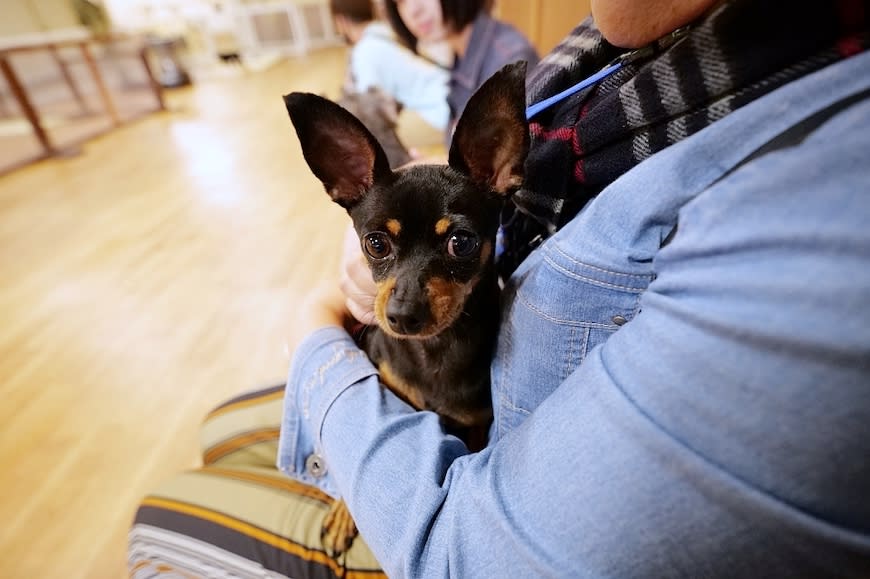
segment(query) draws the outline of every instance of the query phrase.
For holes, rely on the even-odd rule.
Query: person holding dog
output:
[[[870,204],[865,195],[870,176],[870,28],[865,3],[728,0],[593,0],[592,15],[530,73],[526,90],[532,106],[575,86],[585,86],[532,115],[525,180],[504,223],[502,326],[491,370],[494,417],[487,448],[474,454],[442,431],[431,412],[416,412],[380,387],[377,374],[342,327],[347,312],[368,312],[371,280],[355,246],[348,245],[345,289],[315,293],[298,321],[311,333],[298,347],[286,388],[233,401],[205,425],[212,438],[231,433],[230,422],[294,423],[315,446],[298,446],[297,429],[283,429],[280,463],[305,464],[308,484],[274,475],[275,449],[259,446],[257,437],[212,447],[212,466],[170,482],[144,501],[131,532],[131,569],[143,576],[165,564],[207,577],[212,569],[242,569],[279,576],[373,575],[379,565],[388,576],[533,577],[866,577],[870,572],[870,395],[870,318]],[[323,484],[344,498],[362,534],[340,562],[327,558],[316,542],[327,500]]]

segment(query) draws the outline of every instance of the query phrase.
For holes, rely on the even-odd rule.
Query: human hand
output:
[[[290,355],[296,351],[300,343],[310,334],[319,329],[330,326],[343,327],[347,330],[350,325],[348,312],[344,304],[345,299],[334,280],[329,280],[307,290],[298,310],[298,314],[286,335],[285,348],[285,354]]]
[[[345,301],[344,305],[354,318],[363,324],[370,325],[375,323],[374,310],[374,304],[377,291],[377,287],[372,277],[368,263],[361,250],[358,236],[352,225],[347,228],[344,240],[341,264],[341,275],[339,286],[343,294]]]

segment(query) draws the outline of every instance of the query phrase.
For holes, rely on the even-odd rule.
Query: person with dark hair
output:
[[[537,52],[524,35],[511,25],[493,18],[490,13],[492,0],[385,0],[384,8],[387,18],[401,41],[412,50],[417,51],[421,42],[446,41],[453,53],[454,60],[450,70],[449,90],[447,98],[450,112],[450,130],[448,136],[472,94],[493,74],[507,64],[522,60],[527,62],[527,70],[531,71],[539,60]]]
[[[592,13],[531,72],[527,82],[531,140],[524,185],[515,196],[516,216],[504,228],[514,245],[501,298],[502,325],[491,367],[494,418],[486,448],[474,453],[445,431],[434,412],[417,411],[380,385],[379,373],[343,327],[349,310],[362,319],[371,307],[372,276],[365,266],[345,270],[359,291],[312,293],[293,325],[308,336],[296,347],[286,386],[252,393],[216,409],[204,426],[206,468],[171,479],[143,501],[129,536],[132,575],[150,578],[170,569],[182,576],[373,576],[379,566],[392,577],[554,577],[865,578],[870,576],[870,315],[870,200],[870,22],[863,3],[850,0],[592,0]],[[332,496],[344,499],[361,533],[341,563],[325,555],[318,534]],[[349,267],[363,260],[358,243],[344,251]]]
[[[344,94],[364,94],[371,90],[376,90],[390,98],[400,107],[413,111],[434,128],[446,131],[449,119],[449,108],[447,102],[449,71],[430,59],[420,56],[398,41],[390,26],[378,18],[371,0],[329,0],[336,30],[351,46],[346,80],[343,89]]]

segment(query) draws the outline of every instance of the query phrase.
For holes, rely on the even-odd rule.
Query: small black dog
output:
[[[521,185],[530,140],[525,113],[525,62],[520,62],[501,69],[473,95],[457,124],[446,165],[413,165],[392,171],[382,147],[359,120],[338,105],[314,94],[293,93],[283,98],[301,143],[305,160],[333,200],[349,212],[378,287],[374,313],[378,325],[361,334],[360,343],[379,370],[381,382],[416,409],[432,410],[440,415],[447,429],[462,437],[472,449],[483,448],[492,415],[489,370],[499,319],[498,281],[494,263],[494,249],[500,211],[505,200]],[[348,549],[357,531],[341,500],[324,523],[325,544],[335,555]]]

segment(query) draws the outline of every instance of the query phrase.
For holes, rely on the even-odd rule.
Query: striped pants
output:
[[[349,551],[338,559],[331,558],[321,546],[320,533],[322,522],[332,499],[317,489],[289,479],[275,468],[284,389],[282,385],[235,398],[213,410],[202,426],[203,467],[177,475],[142,500],[129,535],[128,557],[130,576],[136,578],[257,578],[384,577],[376,560],[359,536]]]

